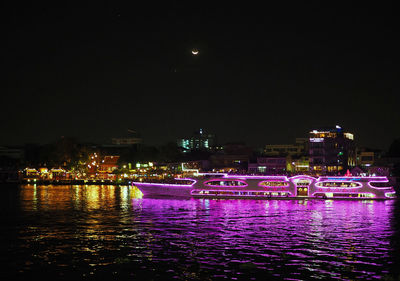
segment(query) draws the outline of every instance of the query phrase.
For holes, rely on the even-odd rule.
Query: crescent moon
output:
[[[192,54],[195,55],[196,55],[200,52],[198,50],[194,49],[193,51],[192,49]]]

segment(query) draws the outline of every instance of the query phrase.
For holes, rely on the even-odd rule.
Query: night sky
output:
[[[319,0],[296,4],[280,1],[281,5],[258,6],[247,1],[237,4],[217,5],[195,0],[190,6],[180,3],[161,6],[155,1],[141,7],[133,1],[125,2],[112,1],[108,4],[83,2],[78,6],[62,6],[59,2],[51,5],[12,3],[1,6],[1,57],[2,73],[0,119],[1,123],[0,144],[49,143],[62,136],[73,136],[82,141],[109,142],[112,137],[124,135],[128,127],[139,132],[145,144],[156,145],[190,134],[199,127],[216,134],[220,142],[244,141],[251,145],[262,145],[270,143],[293,143],[295,137],[305,137],[309,131],[317,127],[341,125],[344,129],[354,133],[358,144],[386,150],[394,138],[400,137],[399,36],[396,8],[374,2],[379,6],[341,5],[336,2],[322,6]],[[200,51],[196,57],[190,53],[195,47]]]

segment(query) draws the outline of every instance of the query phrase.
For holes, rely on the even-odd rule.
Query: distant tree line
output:
[[[32,166],[63,167],[68,169],[72,169],[77,167],[88,160],[90,156],[95,152],[101,156],[110,155],[120,156],[119,161],[120,165],[128,163],[147,162],[160,162],[165,163],[200,160],[208,159],[212,153],[205,151],[195,151],[183,153],[181,148],[175,143],[171,142],[158,146],[142,145],[122,146],[119,148],[114,146],[110,147],[93,144],[83,144],[78,142],[76,138],[64,137],[51,143],[43,145],[31,144],[25,145],[24,152],[25,156],[23,161],[19,164],[23,166]]]
[[[70,137],[63,137],[53,142],[45,145],[31,144],[24,145],[24,159],[15,159],[0,155],[0,169],[16,169],[29,166],[34,167],[62,167],[68,169],[79,169],[88,161],[90,156],[95,152],[102,156],[109,155],[116,155],[120,156],[118,164],[123,165],[128,163],[147,162],[154,162],[165,163],[202,160],[209,159],[213,152],[202,150],[187,152],[183,152],[182,148],[178,147],[176,143],[171,142],[158,146],[142,145],[138,145],[115,147],[104,146],[93,144],[86,144],[80,143],[77,139]],[[386,154],[386,157],[400,158],[400,139],[395,139],[391,144]],[[400,177],[400,164],[395,164],[392,171],[395,176]],[[255,161],[258,155],[255,151],[251,157],[251,161]]]

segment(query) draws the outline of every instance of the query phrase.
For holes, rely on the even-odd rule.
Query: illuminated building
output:
[[[309,172],[308,147],[308,138],[296,138],[296,144],[266,144],[263,153],[264,157],[257,157],[257,163],[249,163],[248,168],[248,172],[254,174],[284,174],[288,172],[292,173],[305,172]]]
[[[354,167],[356,163],[354,139],[354,135],[345,131],[339,126],[332,127],[313,130],[309,133],[309,148],[310,170],[312,173],[321,174],[325,173],[330,174],[344,174],[346,170]]]
[[[28,167],[24,169],[24,173],[26,178],[38,178],[39,176],[39,172],[34,168],[30,168]]]
[[[357,156],[357,164],[363,167],[368,167],[373,165],[374,163],[374,154],[376,153],[369,151],[361,151]]]
[[[383,158],[383,151],[378,149],[373,149],[365,147],[360,147],[358,148],[357,149],[357,166],[359,166],[364,169],[373,166],[377,165],[377,161],[379,163],[381,158]]]
[[[178,147],[181,147],[184,152],[186,152],[196,150],[210,150],[215,144],[215,135],[211,134],[205,134],[201,128],[200,130],[196,132],[191,136],[186,138],[178,139],[177,142]]]
[[[105,179],[115,178],[115,174],[114,176],[113,173],[118,167],[118,164],[119,156],[104,156],[103,160],[99,163],[97,171],[99,176],[98,177],[98,178]]]
[[[181,167],[182,171],[193,171],[206,170],[210,168],[210,161],[208,160],[199,160],[195,161],[188,161],[181,163]]]
[[[52,168],[50,171],[50,179],[65,179],[66,177],[66,170],[65,170],[61,168]]]
[[[288,165],[287,170],[287,171],[295,173],[305,173],[309,171],[309,157],[307,156],[300,156],[302,157],[294,158],[292,159]]]
[[[300,172],[304,173],[309,171],[309,160],[307,156],[296,157],[292,157],[290,154],[285,157],[257,157],[257,163],[248,163],[248,172],[252,174],[284,174],[288,172],[293,173],[300,173]]]

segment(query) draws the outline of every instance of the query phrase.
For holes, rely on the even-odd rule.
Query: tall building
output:
[[[208,134],[203,131],[203,129],[198,129],[200,130],[195,132],[192,136],[180,139],[177,140],[177,145],[182,148],[184,152],[187,152],[193,150],[210,150],[215,144],[215,135],[211,134]]]
[[[340,126],[331,127],[312,130],[309,134],[309,146],[310,172],[314,173],[339,174],[344,174],[349,169],[355,166],[356,162],[356,154],[354,140],[354,136],[352,133],[344,132]]]

